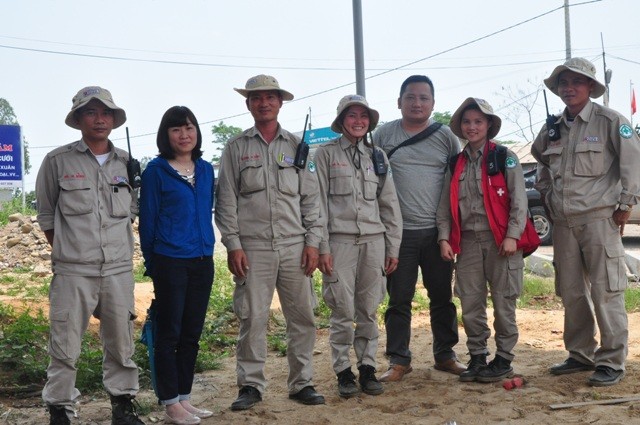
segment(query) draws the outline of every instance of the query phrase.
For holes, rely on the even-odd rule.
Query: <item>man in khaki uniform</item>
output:
[[[300,139],[279,126],[277,117],[284,100],[293,100],[293,94],[281,89],[275,77],[259,75],[249,79],[244,89],[234,89],[247,98],[246,104],[254,119],[255,125],[227,143],[223,154],[217,188],[215,221],[228,252],[228,264],[236,285],[234,293],[234,310],[240,322],[237,350],[237,381],[240,388],[238,399],[231,406],[231,410],[246,410],[261,400],[266,384],[264,373],[267,346],[266,333],[273,293],[276,288],[287,324],[287,354],[290,370],[288,379],[289,397],[304,404],[315,405],[324,403],[324,397],[315,391],[312,380],[313,370],[312,359],[316,333],[313,313],[314,295],[310,276],[317,267],[323,224],[320,215],[320,202],[315,164],[309,160],[301,170],[293,165]]]
[[[604,94],[606,87],[595,78],[595,66],[584,58],[572,58],[554,69],[550,77],[544,80],[546,86],[566,104],[565,110],[554,122],[544,125],[530,149],[540,166],[540,177],[537,184],[553,222],[554,260],[556,267],[556,291],[565,305],[564,344],[570,355],[564,362],[550,367],[550,373],[558,375],[596,369],[587,382],[594,386],[605,386],[617,384],[624,375],[628,344],[628,326],[624,300],[624,291],[627,285],[623,246],[621,236],[633,206],[637,204],[640,194],[640,140],[626,119],[616,111],[591,102],[590,98],[597,98]],[[600,348],[595,338],[597,322],[601,335]]]
[[[51,324],[49,346],[50,362],[47,372],[48,380],[42,392],[43,399],[49,407],[52,424],[69,424],[69,416],[73,414],[73,403],[80,393],[75,387],[76,373],[75,364],[81,351],[81,339],[88,326],[91,314],[99,319],[104,354],[103,367],[103,384],[112,398],[112,424],[142,424],[131,401],[138,391],[138,370],[132,359],[134,348],[132,336],[134,311],[133,248],[132,222],[137,212],[137,195],[129,183],[127,169],[128,153],[114,146],[108,138],[111,131],[126,122],[125,111],[116,106],[109,91],[99,87],[85,87],[74,96],[72,108],[65,120],[66,125],[81,131],[82,139],[54,150],[45,157],[37,177],[36,186],[39,224],[52,248],[52,267],[54,275],[50,287],[50,318]]]

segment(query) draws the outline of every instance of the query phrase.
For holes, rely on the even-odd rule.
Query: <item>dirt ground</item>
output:
[[[613,405],[593,405],[556,410],[551,410],[550,405],[637,396],[640,391],[640,312],[629,315],[629,352],[626,378],[619,384],[609,388],[593,388],[586,384],[587,372],[557,377],[547,374],[548,366],[565,358],[562,339],[563,312],[555,310],[518,310],[520,336],[513,367],[527,381],[524,387],[508,391],[500,384],[460,383],[454,375],[434,370],[427,312],[414,316],[412,350],[414,354],[413,370],[402,382],[385,384],[385,393],[379,396],[364,395],[346,400],[337,396],[335,377],[331,369],[327,329],[317,331],[315,363],[315,387],[326,396],[326,406],[302,406],[288,399],[286,387],[287,367],[286,358],[270,351],[266,367],[269,383],[263,401],[249,411],[233,412],[228,408],[237,395],[235,380],[235,356],[224,360],[222,369],[197,375],[193,390],[194,404],[213,410],[214,417],[203,420],[202,424],[353,424],[492,424],[550,424],[565,423],[588,424],[640,424],[640,400]],[[26,399],[5,400],[0,408],[0,423],[15,424],[47,424],[48,417],[38,397]],[[83,396],[77,405],[78,415],[77,424],[110,424],[110,407],[107,398],[91,398]],[[378,358],[380,371],[387,369],[387,362],[383,354],[386,336],[382,328]],[[136,296],[139,311],[149,297],[149,286],[140,285]],[[162,411],[157,409],[142,418],[147,424],[162,423]],[[467,362],[464,330],[460,328],[461,340],[456,349],[462,362]],[[151,391],[142,391],[137,398],[144,404],[151,405],[156,401]]]
[[[338,397],[335,376],[331,368],[327,329],[318,330],[314,361],[316,389],[326,396],[326,406],[302,406],[288,399],[286,380],[288,372],[286,358],[270,351],[266,366],[268,385],[263,401],[250,410],[242,412],[230,412],[229,405],[237,397],[235,357],[224,358],[221,370],[196,375],[192,396],[194,404],[215,411],[214,417],[203,420],[201,424],[282,424],[286,425],[309,424],[317,425],[334,424],[490,424],[640,424],[640,312],[629,315],[629,351],[626,376],[620,384],[607,388],[592,388],[585,383],[589,372],[558,377],[548,374],[547,367],[566,358],[562,340],[563,314],[561,310],[526,310],[517,311],[520,336],[513,365],[516,373],[522,375],[527,382],[524,387],[508,391],[500,384],[460,383],[456,376],[433,369],[432,342],[427,311],[414,315],[411,347],[413,352],[413,370],[402,382],[385,384],[385,393],[379,396],[364,395],[346,400]],[[48,423],[48,416],[39,396],[29,398],[0,400],[0,424],[39,425]],[[78,417],[73,424],[110,425],[110,405],[106,396],[81,396],[77,406]],[[34,249],[25,244],[9,249],[0,244],[1,272],[21,264]],[[153,411],[142,418],[146,424],[163,423],[163,414],[152,391],[144,390],[137,397],[143,405],[155,407]],[[139,319],[143,320],[152,295],[152,285],[148,283],[136,284],[136,309]],[[609,400],[637,396],[639,400],[615,405],[591,405],[554,410],[549,407],[556,404]],[[385,330],[381,329],[378,357],[379,374],[386,370],[388,363],[383,354],[386,340]],[[461,361],[468,362],[464,330],[460,327],[460,342],[455,348]],[[0,241],[8,237],[3,235],[11,226],[0,229]],[[37,259],[40,267],[48,261]],[[222,244],[217,244],[216,251],[223,250]],[[138,343],[135,349],[147,349]],[[35,235],[34,239],[41,240],[43,235]],[[492,340],[490,350],[495,351]]]

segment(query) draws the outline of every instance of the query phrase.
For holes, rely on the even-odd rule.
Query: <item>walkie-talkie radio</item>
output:
[[[126,129],[127,145],[128,149],[129,157],[127,164],[127,171],[129,183],[132,188],[135,189],[139,188],[141,185],[141,166],[139,161],[132,156],[130,145],[128,126]]]
[[[552,141],[556,141],[560,139],[560,134],[559,127],[557,123],[557,117],[554,115],[550,115],[549,112],[546,94],[546,90],[543,90],[546,111],[547,115],[546,122],[546,127],[548,132],[549,140]]]
[[[307,114],[305,121],[302,137],[301,136],[301,141],[298,146],[296,152],[293,165],[297,168],[301,170],[305,168],[307,159],[309,152],[309,145],[305,141],[305,137],[309,118],[309,114]]]
[[[386,175],[388,171],[388,165],[385,163],[383,151],[375,146],[373,139],[369,131],[369,136],[372,147],[372,154],[371,158],[373,163],[374,173],[379,176],[382,175]]]

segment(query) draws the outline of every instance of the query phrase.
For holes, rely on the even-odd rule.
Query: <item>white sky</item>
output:
[[[191,108],[200,122],[204,138],[205,158],[210,159],[215,150],[211,142],[211,126],[221,121],[244,129],[253,125],[243,99],[232,87],[243,87],[248,78],[261,72],[272,75],[299,100],[284,104],[279,121],[290,131],[301,131],[307,111],[311,108],[313,128],[328,126],[334,117],[339,98],[356,91],[351,0],[245,0],[225,1],[203,0],[122,0],[85,2],[66,0],[0,0],[0,95],[11,103],[30,146],[32,170],[25,180],[26,190],[33,190],[37,172],[44,155],[55,147],[79,139],[79,132],[63,124],[74,94],[85,85],[99,85],[110,90],[117,105],[126,109],[133,153],[137,158],[156,155],[155,132],[164,111],[177,103]],[[482,1],[362,0],[363,15],[366,92],[370,105],[380,112],[382,122],[399,118],[396,102],[401,82],[412,73],[429,75],[435,83],[436,111],[452,113],[467,96],[486,98],[504,118],[500,89],[509,86],[530,94],[566,57],[563,0],[488,0]],[[640,42],[637,24],[640,8],[639,0],[571,0],[572,55],[592,59],[603,82],[601,32],[604,39],[607,67],[613,70],[610,106],[630,116],[630,80],[640,85]],[[540,97],[533,111],[536,133],[544,117],[544,102]],[[515,126],[504,120],[498,139],[516,139]],[[116,145],[126,149],[125,126],[113,131],[111,138]],[[563,104],[548,91],[551,112],[559,112]],[[547,13],[529,23],[507,28]],[[413,62],[410,67],[393,70]]]

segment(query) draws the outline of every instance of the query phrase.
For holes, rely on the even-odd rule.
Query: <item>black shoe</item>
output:
[[[459,379],[462,382],[471,382],[476,381],[479,371],[487,366],[487,354],[483,354],[473,355],[472,353],[471,358],[466,370],[460,374]]]
[[[487,383],[500,381],[505,378],[509,378],[513,376],[513,369],[511,366],[511,361],[504,358],[498,355],[496,355],[494,359],[485,367],[480,369],[477,374],[476,380],[479,382]]]
[[[289,397],[290,399],[295,400],[303,404],[308,405],[316,405],[325,404],[325,398],[320,394],[316,392],[313,386],[307,386],[298,392],[294,394],[290,394]]]
[[[50,416],[50,420],[49,425],[70,425],[70,420],[67,414],[67,412],[64,406],[58,406],[50,405],[49,408]]]
[[[360,389],[357,386],[355,380],[355,376],[352,372],[350,367],[337,374],[338,382],[338,392],[339,396],[345,398],[349,398],[357,395],[360,393]]]
[[[372,395],[379,395],[383,393],[384,389],[383,385],[379,382],[375,375],[375,367],[368,365],[362,365],[358,368],[359,370],[359,381],[362,391],[367,394]]]
[[[238,397],[231,405],[231,411],[237,411],[246,410],[251,408],[257,403],[262,401],[262,399],[260,391],[254,387],[250,386],[243,386],[239,391]]]
[[[146,425],[139,418],[133,401],[135,396],[127,395],[122,395],[120,396],[110,396],[112,408],[112,425]]]
[[[596,366],[595,371],[588,379],[588,383],[592,386],[609,386],[617,384],[623,378],[625,374],[623,370],[616,370],[610,367],[606,366]]]
[[[554,365],[549,368],[549,373],[556,375],[561,375],[574,373],[584,371],[588,371],[595,370],[595,366],[583,363],[570,357],[563,362]]]

